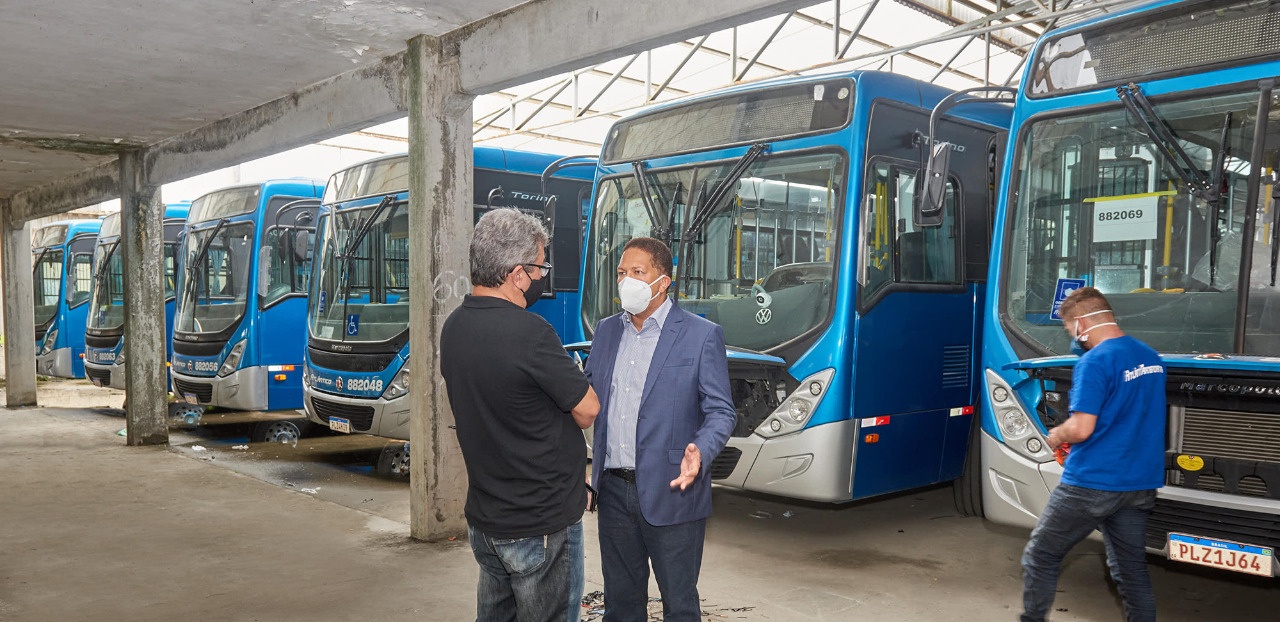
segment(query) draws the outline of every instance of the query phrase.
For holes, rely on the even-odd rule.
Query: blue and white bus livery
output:
[[[87,377],[95,386],[125,389],[124,322],[124,289],[126,285],[122,255],[119,251],[120,237],[120,213],[114,213],[103,218],[94,256],[90,309],[86,316],[85,340],[86,344],[84,364]],[[163,223],[163,273],[165,300],[165,338],[166,356],[171,357],[170,347],[178,281],[180,239],[190,206],[190,201],[166,204]]]
[[[992,103],[965,107],[939,121],[938,133],[955,143],[942,211],[921,223],[912,214],[931,108],[952,91],[898,75],[862,71],[817,77],[793,78],[729,89],[668,105],[617,122],[605,139],[584,255],[581,331],[590,331],[600,319],[617,312],[615,270],[624,244],[634,236],[655,236],[671,244],[677,264],[673,290],[681,307],[722,325],[729,348],[731,383],[740,421],[727,446],[709,468],[714,481],[724,486],[825,502],[844,502],[954,479],[961,473],[976,398],[976,323],[986,275],[995,157],[1008,121],[1008,106]]]
[[[183,275],[172,339],[173,360],[172,371],[175,395],[191,403],[245,411],[284,411],[302,408],[302,361],[305,339],[306,294],[310,272],[310,247],[324,185],[311,179],[286,179],[226,188],[202,196],[192,203],[182,246]],[[262,440],[267,429],[295,439],[303,430],[296,423],[290,431],[266,421],[255,430],[254,440]]]
[[[84,378],[85,321],[92,277],[92,260],[96,238],[101,226],[100,220],[65,220],[46,225],[33,232],[33,287],[36,352],[36,374],[67,378]]]

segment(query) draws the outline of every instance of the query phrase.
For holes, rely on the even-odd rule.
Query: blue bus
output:
[[[195,199],[190,208],[181,249],[182,276],[172,336],[172,378],[175,396],[190,404],[246,411],[282,411],[302,408],[302,362],[305,339],[304,321],[310,266],[310,252],[324,183],[317,180],[294,178],[224,188]],[[253,431],[252,440],[295,441],[303,431],[298,423],[286,419],[260,422]]]
[[[310,421],[340,432],[362,432],[395,439],[408,440],[409,278],[408,255],[408,157],[402,153],[370,160],[334,174],[326,188],[315,254],[315,275],[310,295],[306,357],[306,410]],[[562,336],[567,324],[575,324],[579,300],[577,289],[584,207],[589,197],[595,159],[572,158],[478,146],[474,150],[474,201],[476,218],[491,208],[513,207],[547,218],[552,224],[551,287],[531,310],[545,317]],[[455,283],[428,283],[428,289],[450,288],[454,292],[470,293],[471,282],[464,275]],[[396,463],[403,467],[403,454]]]
[[[1049,32],[1034,47],[1018,92],[1001,188],[984,326],[981,433],[975,438],[982,458],[966,476],[968,495],[992,522],[1032,527],[1063,472],[1046,441],[1046,430],[1067,419],[1073,356],[1056,307],[1074,288],[1090,285],[1107,294],[1122,329],[1161,352],[1168,378],[1167,480],[1148,525],[1147,549],[1179,561],[1268,576],[1277,572],[1274,552],[1280,544],[1280,330],[1280,290],[1276,288],[1280,235],[1280,120],[1275,80],[1280,73],[1280,42],[1271,36],[1280,20],[1280,2],[1237,1],[1157,2]]]
[[[85,340],[86,344],[84,361],[86,375],[95,386],[125,389],[124,322],[124,290],[126,282],[122,255],[119,251],[120,235],[120,213],[104,216],[94,255],[89,312],[86,316]],[[168,351],[172,332],[178,274],[180,237],[190,208],[190,202],[177,202],[166,205],[163,218],[163,281],[165,297],[165,344]]]
[[[92,259],[95,243],[101,224],[100,220],[65,220],[46,225],[36,230],[32,235],[33,258],[34,325],[37,357],[35,362],[37,374],[65,378],[84,378],[85,320],[92,276]]]
[[[660,238],[672,247],[676,264],[672,291],[681,307],[717,323],[724,329],[738,423],[724,450],[709,467],[711,479],[722,486],[824,502],[845,502],[950,480],[961,474],[976,395],[978,319],[986,275],[997,158],[1010,113],[1007,104],[981,103],[939,120],[937,132],[954,144],[942,211],[918,219],[911,208],[922,179],[921,164],[933,141],[927,135],[931,109],[952,91],[896,74],[856,71],[823,76],[785,79],[729,89],[664,106],[618,121],[607,134],[601,157],[582,268],[580,338],[588,339],[598,320],[618,312],[615,270],[626,242],[639,235]]]

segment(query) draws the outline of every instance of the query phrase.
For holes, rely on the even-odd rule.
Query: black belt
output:
[[[636,483],[636,473],[635,469],[616,468],[604,469],[604,473],[613,476],[615,476],[622,480],[632,484]]]

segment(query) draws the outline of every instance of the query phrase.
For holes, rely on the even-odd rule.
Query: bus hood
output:
[[[1160,354],[1162,361],[1167,368],[1185,369],[1280,372],[1280,357],[1208,353],[1201,354]],[[1003,370],[1031,370],[1055,368],[1072,368],[1080,357],[1071,355],[1027,359],[1003,365]]]
[[[788,365],[785,360],[779,357],[764,354],[744,349],[732,347],[726,347],[726,353],[727,359],[731,366],[746,364],[753,364],[765,367],[777,367],[784,368]],[[588,341],[565,344],[564,348],[572,355],[576,354],[579,358],[589,354],[592,342]]]

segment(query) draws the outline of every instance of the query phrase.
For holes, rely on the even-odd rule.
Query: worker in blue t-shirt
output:
[[[1070,393],[1070,418],[1049,432],[1048,443],[1052,447],[1070,444],[1060,485],[1054,489],[1023,553],[1024,605],[1023,622],[1042,622],[1053,605],[1061,563],[1068,552],[1096,529],[1102,532],[1110,573],[1122,597],[1127,621],[1155,621],[1155,599],[1146,565],[1144,539],[1147,520],[1165,478],[1166,374],[1157,351],[1121,331],[1108,301],[1096,288],[1086,287],[1074,291],[1059,307],[1066,331],[1084,351],[1074,368]]]

